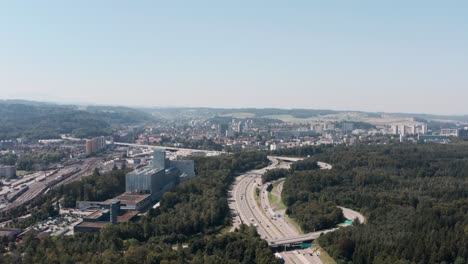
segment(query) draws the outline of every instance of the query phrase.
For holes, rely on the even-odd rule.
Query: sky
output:
[[[468,1],[333,1],[293,1],[260,0],[214,1],[156,1],[84,0],[0,1],[0,99],[22,99],[52,102],[141,106],[191,106],[238,108],[247,107],[266,108],[299,108],[447,114],[468,114]]]

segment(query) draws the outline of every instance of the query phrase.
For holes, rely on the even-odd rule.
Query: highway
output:
[[[251,171],[237,178],[231,193],[233,199],[230,204],[231,208],[235,213],[234,224],[233,228],[237,227],[242,223],[257,226],[257,231],[262,238],[268,241],[274,241],[289,237],[296,237],[300,233],[285,221],[283,217],[278,217],[272,213],[273,211],[265,205],[264,200],[268,200],[264,189],[266,185],[262,186],[261,181],[261,176],[267,169],[282,168],[290,167],[288,163],[280,163],[277,159],[270,157],[272,164],[261,170]],[[280,253],[286,263],[322,263],[317,255],[312,255],[312,249],[307,249],[303,250],[297,250]],[[255,195],[255,188],[261,188],[260,196],[256,200]]]
[[[320,233],[333,232],[336,228],[307,234],[303,234],[292,224],[284,216],[284,210],[279,210],[269,203],[267,190],[267,184],[262,185],[261,180],[261,175],[270,169],[279,168],[288,168],[291,163],[282,161],[289,161],[293,162],[299,160],[298,158],[268,157],[272,164],[262,169],[250,171],[242,175],[237,177],[230,194],[231,196],[230,207],[234,215],[232,231],[242,223],[256,226],[258,232],[262,239],[266,240],[270,246],[300,242],[304,240],[312,240],[318,238]],[[280,253],[286,263],[323,263],[313,250],[309,249],[287,251]],[[344,208],[344,215],[354,218],[357,217],[360,221],[362,215],[352,210]],[[331,165],[324,163],[319,163],[322,169],[332,169]],[[278,184],[279,196],[282,189],[282,183]],[[256,188],[260,189],[260,195],[256,198]]]

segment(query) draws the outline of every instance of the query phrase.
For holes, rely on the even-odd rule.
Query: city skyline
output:
[[[219,3],[207,1],[192,3],[155,3],[145,0],[138,5],[117,1],[66,3],[51,0],[47,3],[31,3],[0,3],[0,32],[2,39],[0,54],[0,99],[20,99],[51,102],[154,107],[162,106],[181,107],[323,109],[399,113],[420,113],[454,115],[468,115],[468,108],[464,99],[468,97],[468,59],[468,20],[465,16],[468,5],[462,2],[450,5],[433,1],[351,4],[297,2],[285,4],[275,1],[251,3]]]

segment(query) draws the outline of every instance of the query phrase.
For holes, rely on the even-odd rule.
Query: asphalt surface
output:
[[[241,176],[237,177],[232,193],[232,197],[231,208],[235,211],[234,228],[238,227],[242,223],[257,226],[257,231],[262,238],[269,241],[298,236],[300,232],[284,218],[282,214],[279,218],[269,205],[266,189],[266,185],[261,185],[261,175],[268,169],[289,167],[289,163],[279,163],[278,160],[272,159],[272,164],[262,170],[252,171]],[[320,259],[317,255],[313,255],[312,249],[306,249],[304,250],[296,250],[280,253],[286,263],[322,263]],[[260,206],[255,198],[255,187],[261,190],[259,198]]]
[[[277,210],[276,206],[273,208],[268,199],[267,184],[262,185],[261,180],[261,175],[270,169],[279,168],[289,168],[291,163],[281,162],[276,157],[269,157],[272,163],[267,167],[260,170],[254,170],[237,177],[231,193],[230,207],[234,215],[232,231],[242,223],[255,226],[262,239],[266,240],[270,243],[299,240],[304,237],[317,238],[322,233],[331,232],[337,229],[335,228],[306,234],[302,234],[299,230],[284,217],[284,210]],[[310,249],[292,250],[280,253],[286,263],[323,263],[315,251]],[[351,219],[357,218],[362,222],[366,221],[361,214],[350,209],[341,207],[346,218]],[[319,164],[322,169],[332,169],[331,165],[320,162]],[[279,195],[279,200],[282,189],[282,183],[278,185]],[[256,188],[260,189],[260,195],[256,198]]]

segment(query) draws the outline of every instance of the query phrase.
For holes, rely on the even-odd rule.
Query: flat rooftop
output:
[[[83,227],[98,228],[102,228],[106,225],[111,223],[109,222],[83,222],[75,226],[79,227]]]
[[[0,237],[7,236],[16,235],[14,234],[19,234],[21,230],[22,229],[6,228],[0,228]]]
[[[145,175],[149,175],[149,176],[154,174],[160,171],[164,170],[164,168],[155,168],[151,166],[146,166],[146,167],[139,169],[136,170],[132,172],[130,172],[130,174]]]
[[[134,218],[134,217],[138,215],[139,212],[137,211],[129,211],[124,214],[120,216],[117,217],[117,221],[118,223],[122,223],[127,222]]]
[[[99,219],[103,214],[108,212],[108,210],[106,209],[102,209],[98,210],[84,217],[84,218],[89,219]]]
[[[150,199],[151,194],[138,194],[128,193],[124,193],[112,199],[120,200],[119,201],[123,204],[137,204],[147,199]]]

